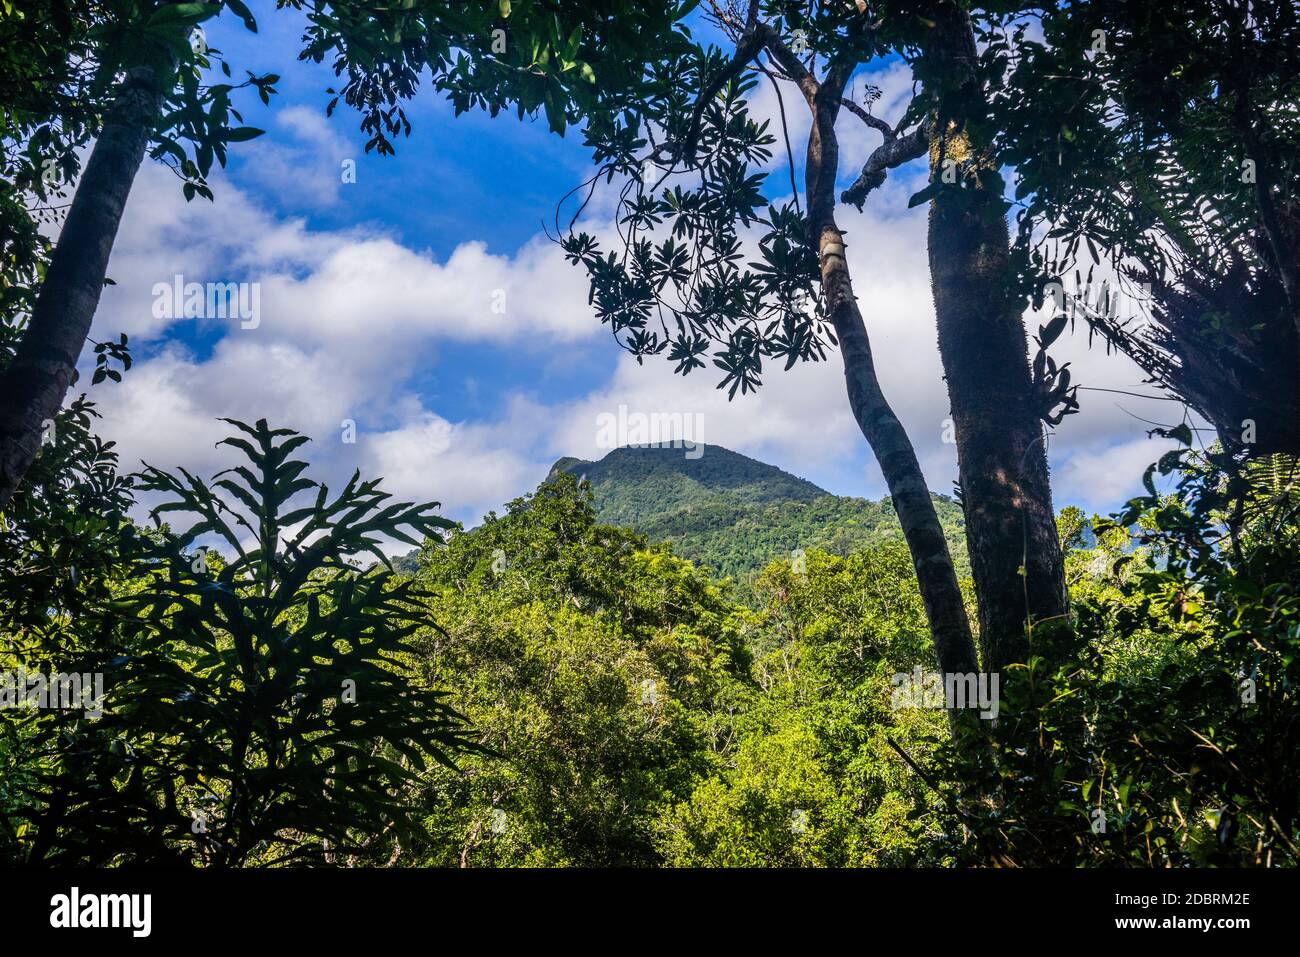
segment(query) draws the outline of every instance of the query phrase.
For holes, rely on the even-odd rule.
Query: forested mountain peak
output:
[[[813,500],[829,493],[813,483],[773,466],[717,445],[696,444],[684,447],[667,444],[630,446],[615,449],[596,462],[569,457],[561,458],[552,466],[551,475],[562,470],[586,479],[591,485],[596,506],[603,520],[612,524],[632,524],[671,509],[715,504],[770,503]]]
[[[684,448],[667,445],[621,447],[594,462],[566,456],[554,463],[549,476],[565,471],[587,481],[600,522],[637,529],[654,541],[670,542],[677,553],[712,569],[716,574],[745,580],[775,558],[788,557],[796,551],[818,548],[844,555],[868,545],[902,538],[891,501],[837,496],[780,468],[716,445]],[[935,495],[935,506],[961,569],[965,568],[961,507],[947,497]]]

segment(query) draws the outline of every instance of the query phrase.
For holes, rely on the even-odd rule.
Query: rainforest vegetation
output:
[[[0,4],[0,308],[0,863],[35,866],[161,864],[201,867],[858,866],[1280,867],[1300,864],[1300,168],[1300,18],[1292,0],[1101,0],[1038,4],[952,0],[584,0],[219,2],[8,0]],[[623,448],[597,462],[563,458],[531,491],[469,526],[442,513],[436,473],[422,501],[400,501],[371,473],[328,485],[314,471],[307,437],[276,415],[225,420],[230,469],[201,475],[170,461],[128,466],[99,428],[99,396],[133,374],[129,338],[88,340],[130,190],[143,164],[167,164],[183,194],[223,228],[210,178],[258,129],[246,123],[233,98],[270,102],[281,75],[237,70],[193,32],[217,16],[247,29],[291,13],[304,23],[300,59],[331,66],[330,123],[362,126],[369,150],[392,155],[410,131],[409,103],[434,96],[500,124],[525,116],[586,144],[592,163],[576,203],[605,203],[619,228],[596,233],[569,208],[551,226],[592,314],[639,365],[666,362],[743,404],[792,367],[812,362],[844,384],[843,401],[889,492],[880,502],[846,497],[726,449]],[[959,480],[938,495],[877,373],[869,290],[855,287],[849,260],[892,238],[844,233],[845,211],[881,201],[885,179],[910,161],[928,162],[926,253],[943,375],[928,384],[949,406]],[[1096,516],[1054,499],[1047,438],[1080,410],[1079,384],[1053,351],[1069,323],[1133,362],[1173,411],[1151,431],[1173,445],[1145,470],[1141,494]],[[910,71],[912,99],[888,122],[852,93],[852,78],[881,60]],[[899,697],[913,674],[992,686],[991,709]],[[84,707],[29,706],[26,675],[81,676]],[[862,123],[881,141],[858,170],[841,167],[843,124]],[[1144,288],[1149,320],[1129,325],[1108,307],[1111,291]],[[783,97],[779,126],[750,112],[765,87]],[[777,153],[789,157],[789,183],[763,171]]]

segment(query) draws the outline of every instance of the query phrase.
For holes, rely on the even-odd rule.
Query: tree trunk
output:
[[[1043,426],[1033,399],[1022,303],[1009,289],[1009,233],[997,195],[981,188],[973,173],[988,161],[974,154],[959,117],[943,115],[931,127],[931,176],[941,176],[945,160],[969,165],[956,176],[967,202],[942,190],[930,206],[929,255],[940,351],[950,395],[969,550],[979,610],[980,640],[985,668],[993,672],[1028,658],[1028,631],[1038,620],[1065,620],[1068,610],[1061,551],[1052,504]],[[934,44],[926,53],[953,87],[964,87],[955,101],[968,105],[979,91],[973,70],[975,44],[968,17],[953,6],[934,29]]]
[[[152,66],[130,70],[118,89],[77,189],[27,326],[12,362],[0,377],[0,509],[6,507],[38,453],[47,422],[52,422],[62,405],[98,305],[110,255],[129,192],[161,110],[163,94]]]
[[[979,671],[969,622],[944,532],[909,437],[885,397],[878,381],[865,324],[855,299],[843,252],[843,238],[833,222],[824,224],[819,237],[822,279],[840,346],[851,408],[879,463],[910,550],[941,670],[946,674],[967,674]]]
[[[808,199],[810,239],[819,255],[823,291],[842,355],[851,408],[880,465],[910,551],[940,667],[945,674],[967,674],[979,671],[970,625],[943,530],[910,439],[881,390],[863,317],[856,301],[845,256],[843,236],[834,219],[834,190],[839,151],[833,127],[841,95],[829,77],[813,101],[815,120],[809,140],[806,185]]]

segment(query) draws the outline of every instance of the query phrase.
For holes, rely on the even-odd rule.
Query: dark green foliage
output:
[[[841,555],[890,541],[902,541],[902,532],[889,500],[873,501],[831,495],[815,485],[776,468],[717,446],[705,446],[701,458],[686,459],[686,451],[663,446],[615,449],[597,463],[563,458],[553,467],[586,479],[591,485],[596,512],[601,521],[635,528],[653,541],[669,542],[678,554],[738,583],[742,595],[752,599],[753,578],[766,565],[777,558],[790,559],[797,550],[819,549]],[[934,503],[961,573],[965,568],[964,519],[959,505],[944,496],[934,495]]]
[[[808,224],[798,201],[775,206],[765,196],[766,167],[778,140],[767,122],[752,118],[747,102],[759,82],[747,63],[732,71],[722,50],[697,44],[666,56],[644,58],[645,76],[637,109],[592,115],[586,133],[598,171],[590,182],[625,180],[617,205],[621,240],[608,249],[586,231],[573,232],[576,216],[559,240],[568,260],[585,268],[596,313],[621,346],[640,361],[661,354],[683,375],[710,365],[721,371],[718,385],[730,398],[759,389],[766,359],[780,361],[787,370],[799,362],[824,360],[834,337],[817,290],[818,258],[808,243]],[[741,240],[746,230],[761,228],[755,250]],[[686,170],[693,174],[684,180],[673,175]]]
[[[0,632],[18,642],[9,650],[20,653],[83,654],[90,647],[65,629],[64,622],[89,616],[112,595],[112,584],[127,572],[137,550],[125,516],[133,501],[130,480],[119,476],[113,443],[105,443],[89,430],[98,413],[83,395],[57,418],[21,492],[0,516],[0,596]]]
[[[266,103],[279,76],[250,74],[241,83],[223,82],[234,73],[220,51],[195,40],[194,29],[227,9],[254,33],[257,25],[242,0],[201,3],[176,3],[163,0],[100,0],[75,4],[59,0],[16,0],[0,12],[0,49],[4,50],[0,84],[0,128],[4,145],[0,197],[0,219],[14,228],[2,231],[7,267],[34,281],[36,264],[44,255],[48,244],[34,229],[36,223],[57,221],[81,169],[81,153],[96,137],[123,71],[143,65],[155,66],[167,92],[164,114],[156,132],[151,155],[171,165],[181,179],[186,197],[212,196],[205,180],[214,161],[224,166],[229,143],[249,140],[262,131],[245,125],[229,98],[235,88],[255,88]],[[219,67],[222,75],[216,83],[210,71]],[[4,289],[6,301],[17,291]]]
[[[51,627],[34,633],[18,622],[5,657],[34,671],[47,660],[63,671],[102,672],[106,694],[100,719],[78,711],[5,710],[5,731],[23,742],[22,754],[12,754],[27,799],[6,824],[22,860],[47,863],[187,862],[212,865],[272,864],[355,850],[357,841],[390,828],[405,832],[403,792],[430,761],[473,749],[460,716],[407,667],[408,641],[417,629],[435,626],[414,582],[395,579],[382,565],[361,572],[348,556],[376,551],[381,535],[409,541],[451,526],[425,506],[391,503],[375,482],[354,477],[338,495],[302,476],[307,464],[290,456],[307,438],[260,422],[254,427],[232,422],[245,435],[224,440],[248,460],[208,484],[183,471],[180,477],[149,467],[137,487],[165,498],[152,512],[194,522],[184,530],[139,534],[128,524],[119,530],[132,544],[131,562],[73,616],[51,607]],[[57,631],[86,651],[73,659],[57,652]],[[229,548],[229,560],[195,543],[201,536]]]
[[[89,431],[96,410],[82,397],[61,414],[28,475],[23,491],[0,516],[0,671],[8,671],[21,661],[44,673],[74,670],[72,664],[93,658],[100,641],[94,629],[71,629],[69,623],[95,620],[114,593],[114,584],[127,575],[137,552],[132,534],[126,534],[126,513],[132,501],[129,481],[116,474],[117,452]],[[30,750],[33,746],[32,725],[11,719],[15,712],[0,709],[0,862],[18,857],[19,810],[29,797],[22,790],[33,784]]]
[[[716,767],[728,748],[730,718],[749,693],[742,613],[702,573],[633,532],[596,523],[589,499],[572,476],[562,474],[471,532],[453,535],[446,547],[426,550],[418,581],[432,592],[430,608],[447,630],[423,632],[419,645],[422,670],[434,684],[455,684],[451,703],[468,717],[497,756],[467,756],[457,769],[434,769],[413,801],[426,831],[416,840],[379,847],[379,861],[443,865],[650,865],[661,861],[654,844],[656,817],[669,802],[686,798],[696,781]]]
[[[1036,646],[1028,666],[1009,676],[990,761],[972,762],[973,749],[958,741],[942,763],[955,785],[953,805],[973,838],[956,851],[967,861],[1059,866],[1294,866],[1300,859],[1300,726],[1296,696],[1300,678],[1300,526],[1293,487],[1278,494],[1228,453],[1193,454],[1187,450],[1168,454],[1151,472],[1181,475],[1176,498],[1150,493],[1132,501],[1115,522],[1098,526],[1103,539],[1139,526],[1137,553],[1110,553],[1109,585],[1080,597],[1076,636]]]
[[[327,110],[332,113],[341,100],[362,114],[361,129],[371,137],[365,150],[393,154],[392,136],[409,135],[411,127],[404,106],[425,78],[453,104],[457,114],[479,108],[493,115],[512,108],[520,118],[544,116],[551,130],[563,135],[567,127],[601,107],[616,110],[637,104],[640,55],[651,49],[678,49],[686,43],[673,24],[687,9],[673,4],[603,0],[540,2],[536,0],[490,0],[388,4],[334,0],[311,4],[288,0],[286,5],[309,8],[309,24],[299,58],[322,62],[328,55],[343,83],[335,90]]]
[[[1041,41],[996,16],[985,37],[982,59],[1001,162],[1014,169],[1018,232],[1015,255],[1023,290],[1042,298],[1044,283],[1061,283],[1054,295],[1062,317],[1081,318],[1109,344],[1127,353],[1153,379],[1201,412],[1230,447],[1253,444],[1269,452],[1300,450],[1300,332],[1297,326],[1296,273],[1300,240],[1300,169],[1295,162],[1300,132],[1293,106],[1300,88],[1300,23],[1293,0],[1234,3],[1198,0],[1158,5],[1141,0],[1044,4]]]

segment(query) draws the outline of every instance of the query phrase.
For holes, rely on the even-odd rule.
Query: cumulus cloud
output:
[[[1127,499],[1138,493],[1141,487],[1141,478],[1147,467],[1162,454],[1177,446],[1173,441],[1136,438],[1109,447],[1101,444],[1071,448],[1059,456],[1065,461],[1057,468],[1056,484],[1073,491],[1069,501],[1091,512],[1107,513],[1114,510]]]
[[[500,421],[481,423],[454,423],[430,411],[422,410],[402,426],[365,438],[362,453],[367,474],[384,476],[384,487],[401,498],[419,500],[434,498],[442,502],[450,516],[473,525],[484,514],[532,488],[544,477],[550,459],[534,456],[527,441],[515,442],[515,436],[526,433],[517,415],[508,415]]]
[[[355,151],[320,111],[299,105],[280,109],[275,115],[274,125],[284,136],[264,136],[250,141],[241,152],[241,171],[246,178],[264,189],[286,206],[322,208],[334,206],[339,202],[345,161],[354,160]]]
[[[767,368],[760,393],[728,400],[712,367],[679,377],[662,358],[639,365],[610,341],[586,302],[587,278],[540,235],[509,254],[491,251],[485,237],[470,237],[442,260],[370,224],[328,231],[258,203],[238,183],[216,176],[217,203],[185,203],[170,172],[147,163],[135,186],[109,270],[117,285],[107,288],[92,334],[101,339],[125,330],[137,345],[138,362],[121,383],[97,389],[107,436],[118,441],[125,464],[183,465],[207,474],[231,463],[216,443],[229,432],[219,415],[252,421],[263,416],[314,436],[305,450],[317,474],[336,484],[358,467],[404,499],[441,500],[447,515],[468,522],[533,488],[560,455],[599,458],[598,416],[619,411],[699,416],[704,432],[692,436],[772,462],[841,494],[882,495],[885,485],[849,410],[839,355],[832,350],[826,362]],[[947,492],[956,476],[955,448],[942,440],[949,408],[938,355],[927,258],[925,210],[905,208],[925,175],[921,165],[893,173],[863,211],[841,210],[854,284],[866,319],[883,388],[912,438],[931,488]],[[1145,438],[1146,422],[1170,415],[1168,404],[1099,391],[1083,393],[1083,414],[1067,418],[1051,439],[1057,501],[1105,511],[1136,491],[1143,469],[1164,447]],[[266,149],[240,173],[264,189],[293,179],[303,161],[319,164],[306,180],[337,182],[338,143],[314,113],[282,109]],[[187,281],[257,282],[261,293],[261,323],[243,330],[235,321],[159,318],[152,307],[152,287],[179,274]],[[489,367],[464,376],[491,398],[482,415],[451,412],[428,384],[429,373],[449,347],[481,349]],[[1090,348],[1079,329],[1056,343],[1058,361],[1074,361],[1075,380],[1095,389],[1151,392],[1129,360]],[[554,392],[492,374],[491,359],[534,347],[539,362],[565,369],[566,388]],[[910,94],[910,77],[900,64],[864,77],[884,90],[876,112],[895,120]],[[850,179],[881,137],[852,117],[845,119],[842,176]],[[587,226],[607,240],[613,236],[607,190],[589,207]],[[334,203],[333,185],[282,194],[290,208]],[[796,145],[802,104],[785,97]],[[756,113],[776,109],[766,85],[756,93]],[[345,441],[347,422],[356,426],[356,442]]]
[[[567,267],[557,247],[540,236],[509,257],[491,254],[480,240],[460,244],[444,264],[384,237],[341,244],[303,277],[277,273],[263,280],[263,306],[269,335],[323,344],[431,339],[477,342],[508,342],[533,337],[562,343],[589,337],[595,332],[585,300],[586,284],[576,270]]]
[[[312,230],[302,218],[279,215],[256,203],[219,171],[212,178],[217,202],[185,202],[172,173],[158,164],[145,164],[136,180],[108,271],[115,284],[104,291],[93,334],[112,335],[125,331],[133,339],[148,340],[176,334],[177,322],[213,323],[214,319],[178,319],[179,309],[155,309],[155,286],[182,282],[258,284],[262,317],[256,336],[311,348],[334,343],[355,357],[356,342],[363,341],[374,351],[407,354],[412,342],[443,340],[471,342],[526,340],[569,342],[593,335],[583,278],[565,264],[560,249],[540,235],[510,256],[490,253],[482,240],[466,240],[441,263],[427,250],[413,249],[373,226],[361,225],[342,230]]]

